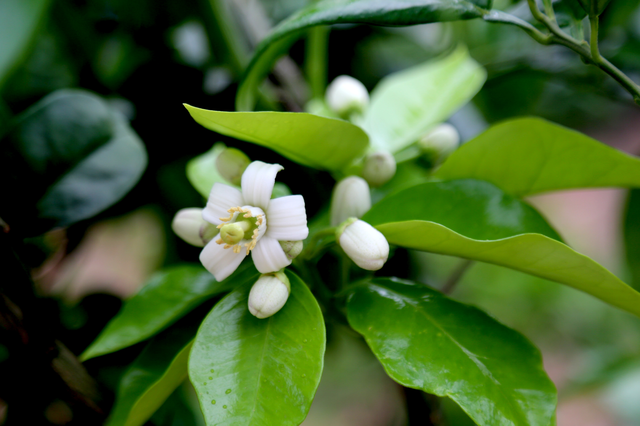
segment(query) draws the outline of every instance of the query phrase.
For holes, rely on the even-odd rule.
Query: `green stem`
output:
[[[640,86],[632,80],[620,70],[600,55],[597,42],[598,34],[598,25],[597,18],[592,14],[590,15],[591,29],[591,43],[590,45],[583,41],[579,41],[570,36],[565,33],[558,27],[557,23],[541,12],[538,8],[535,0],[527,0],[531,12],[535,19],[541,23],[552,33],[541,38],[538,34],[532,34],[531,30],[524,28],[534,39],[542,44],[559,44],[569,48],[583,57],[585,61],[598,67],[613,78],[632,95],[636,104],[640,105]]]
[[[301,259],[308,260],[313,258],[317,252],[317,247],[320,241],[325,238],[335,235],[336,227],[330,227],[317,232],[311,239],[303,250],[298,257]]]
[[[552,0],[543,0],[544,9],[546,14],[550,19],[551,21],[556,22],[556,19],[552,3]]]
[[[233,18],[229,13],[222,0],[200,0],[203,17],[211,51],[215,55],[230,67],[233,74],[237,77],[241,76],[247,62],[248,50],[241,42],[242,38],[236,29],[238,27],[233,24]]]
[[[324,98],[324,93],[327,82],[327,64],[329,27],[323,26],[318,26],[310,29],[308,33],[308,45],[306,50],[307,54],[305,65],[305,71],[312,93],[312,97],[320,99]]]

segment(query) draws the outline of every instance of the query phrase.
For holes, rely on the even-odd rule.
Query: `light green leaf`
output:
[[[557,397],[555,387],[544,372],[540,353],[526,338],[496,321],[478,309],[455,301],[421,284],[389,278],[379,278],[357,285],[349,297],[347,308],[349,324],[364,336],[369,346],[392,378],[400,384],[440,396],[447,396],[457,402],[479,426],[549,426],[554,415]]]
[[[181,383],[187,378],[188,372],[187,366],[190,351],[196,331],[195,327],[176,327],[170,329],[153,339],[136,359],[121,379],[115,404],[106,426],[138,426],[143,425]]]
[[[147,155],[143,144],[123,116],[111,109],[107,103],[93,93],[79,90],[59,90],[44,98],[18,117],[2,141],[6,147],[0,154],[0,180],[4,183],[6,203],[0,206],[0,216],[15,229],[26,235],[38,235],[54,227],[63,227],[95,215],[118,201],[136,184],[147,164]]]
[[[186,170],[186,174],[188,179],[193,186],[204,198],[208,198],[214,183],[223,183],[230,186],[234,186],[227,181],[218,173],[216,165],[216,160],[220,153],[227,148],[223,143],[216,143],[209,151],[192,159],[187,163]]]
[[[468,1],[462,0],[405,0],[399,1],[377,0],[323,0],[311,4],[279,24],[258,46],[250,64],[242,79],[236,99],[236,109],[240,111],[252,110],[256,101],[256,95],[259,85],[266,76],[276,59],[290,47],[296,39],[305,34],[304,30],[313,26],[350,23],[359,23],[375,25],[400,26],[478,18],[491,6],[491,2],[483,0]]]
[[[506,194],[487,182],[468,180],[425,183],[389,196],[375,206],[362,218],[382,232],[390,243],[409,248],[477,260],[507,267],[567,285],[592,295],[610,304],[640,316],[640,294],[599,264],[562,243],[556,234],[538,213],[526,204]]]
[[[28,49],[38,29],[46,17],[50,0],[1,0],[0,5],[0,47],[0,90],[11,73],[26,57],[28,53]]]
[[[250,314],[247,304],[251,283],[239,287],[219,302],[203,322],[196,337],[189,362],[189,376],[198,394],[202,410],[208,425],[228,425],[277,426],[299,425],[305,418],[314,396],[322,373],[325,347],[325,329],[321,312],[315,299],[305,284],[293,272],[287,271],[291,286],[291,293],[284,307],[273,316],[266,319],[258,319]]]
[[[196,122],[213,131],[242,140],[255,143],[273,150],[295,162],[319,169],[338,171],[347,167],[354,159],[363,154],[368,145],[368,137],[359,127],[342,120],[327,118],[305,113],[261,112],[222,112],[197,108],[184,104],[187,109]]]
[[[391,75],[382,80],[372,93],[370,106],[365,115],[363,127],[371,138],[372,147],[394,153],[415,142],[433,126],[446,119],[459,108],[470,100],[481,88],[486,78],[486,71],[469,56],[466,48],[459,47],[451,54],[441,59],[432,61]]]
[[[576,188],[609,187],[615,186],[628,187],[640,187],[640,160],[601,143],[583,134],[538,118],[518,118],[497,124],[464,145],[452,154],[435,174],[442,179],[463,179],[470,178],[484,180],[492,183],[511,195],[520,197],[548,191]]]
[[[138,293],[126,302],[123,308],[109,323],[97,338],[81,356],[83,361],[119,350],[145,340],[167,327],[206,300],[242,284],[255,281],[259,275],[251,263],[247,263],[239,268],[235,273],[222,282],[217,282],[212,275],[201,266],[187,265],[169,268],[154,275]]]

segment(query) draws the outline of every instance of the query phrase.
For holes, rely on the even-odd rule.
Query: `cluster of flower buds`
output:
[[[325,98],[327,106],[336,114],[344,119],[348,119],[354,115],[363,115],[369,104],[369,94],[365,86],[358,80],[350,76],[342,75],[333,80],[331,84],[327,87]]]
[[[339,181],[334,190],[330,213],[332,226],[337,226],[336,235],[336,241],[354,263],[365,270],[377,270],[381,268],[389,257],[389,245],[383,234],[367,223],[359,219],[371,208],[371,198],[368,184],[363,178],[351,176]]]
[[[418,146],[425,156],[428,161],[433,165],[436,165],[442,162],[452,153],[456,150],[459,144],[460,137],[455,127],[447,123],[444,123],[439,125],[424,135],[418,142]]]

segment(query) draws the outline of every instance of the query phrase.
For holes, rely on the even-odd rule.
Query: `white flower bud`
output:
[[[218,232],[217,228],[213,225],[203,220],[202,215],[203,209],[197,208],[186,208],[177,212],[172,222],[172,228],[173,232],[186,242],[194,246],[200,247],[204,247]]]
[[[291,260],[297,257],[301,252],[303,248],[303,241],[279,241],[280,245],[285,253],[287,258]]]
[[[240,186],[242,176],[245,170],[251,162],[248,156],[238,149],[232,148],[227,148],[220,153],[216,159],[216,167],[219,174],[226,180],[234,185]]]
[[[419,147],[428,157],[434,163],[440,162],[445,159],[457,149],[460,139],[460,137],[455,127],[447,123],[444,123],[439,125],[422,137],[418,142]]]
[[[381,186],[390,180],[396,174],[396,163],[392,153],[379,151],[368,155],[364,163],[362,175],[367,182],[372,186],[377,187]]]
[[[380,269],[388,259],[389,251],[389,245],[384,235],[369,224],[361,220],[354,218],[350,218],[339,227],[336,233],[336,239],[341,247],[353,262],[363,269],[375,271]]]
[[[350,176],[338,182],[333,191],[330,213],[331,221],[331,226],[336,226],[351,217],[360,218],[371,208],[371,197],[369,187],[365,180],[356,176]]]
[[[361,82],[354,78],[346,75],[341,75],[335,79],[327,88],[326,95],[326,102],[330,109],[343,118],[347,118],[353,113],[363,113],[369,105],[369,94],[366,88]]]
[[[275,273],[261,275],[251,289],[249,296],[248,305],[250,313],[259,319],[263,319],[272,316],[282,308],[286,302],[290,293],[290,282],[284,272],[280,271]]]

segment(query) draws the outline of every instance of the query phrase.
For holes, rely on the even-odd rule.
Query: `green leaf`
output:
[[[631,277],[631,282],[636,289],[640,289],[640,189],[635,189],[629,192],[624,219],[624,233],[625,251],[628,267]]]
[[[230,186],[234,186],[227,181],[218,173],[216,165],[216,160],[220,153],[227,148],[223,143],[216,143],[209,151],[192,159],[187,163],[186,170],[186,174],[189,181],[193,186],[204,198],[208,198],[212,187],[216,183],[223,183]]]
[[[305,284],[294,274],[287,270],[291,285],[291,293],[285,306],[273,316],[262,320],[252,316],[248,309],[248,296],[252,283],[248,283],[236,289],[219,302],[203,322],[196,337],[189,363],[189,376],[198,394],[202,410],[208,425],[232,425],[273,426],[299,425],[305,418],[314,396],[322,373],[325,347],[325,329],[321,312],[315,299]]]
[[[108,106],[106,102],[92,93],[76,90],[61,90],[47,96],[19,117],[3,141],[8,149],[0,153],[0,180],[4,182],[7,203],[1,207],[0,215],[12,227],[27,235],[36,235],[55,227],[62,227],[93,216],[113,204],[126,194],[139,179],[146,166],[147,158],[144,146],[124,118]]]
[[[2,0],[0,3],[0,40],[3,40],[0,44],[0,90],[9,76],[26,57],[28,53],[28,49],[40,26],[46,17],[50,0]]]
[[[640,316],[640,294],[599,264],[562,243],[557,235],[537,212],[526,204],[506,194],[487,182],[468,180],[425,183],[389,196],[375,206],[362,218],[382,232],[390,243],[408,248],[472,259],[503,266],[567,285],[592,295],[614,306]]]
[[[255,143],[273,150],[295,162],[315,168],[336,171],[346,168],[354,159],[363,154],[368,145],[368,138],[365,132],[357,126],[342,120],[327,118],[305,113],[261,112],[222,112],[197,108],[184,104],[187,109],[196,122],[209,129],[228,136]]]
[[[601,14],[606,8],[611,0],[573,0],[579,2],[585,12],[589,13],[593,12],[596,16]]]
[[[371,138],[372,147],[394,153],[415,142],[433,126],[444,120],[473,97],[480,89],[486,78],[486,71],[468,55],[466,48],[460,47],[447,56],[391,75],[383,79],[372,93],[371,102],[364,119],[364,129]]]
[[[347,308],[349,324],[364,336],[368,344],[389,375],[400,384],[440,396],[447,396],[457,402],[478,425],[496,426],[500,425],[549,426],[554,415],[557,397],[555,387],[543,370],[541,353],[521,334],[499,323],[477,308],[457,302],[421,284],[391,278],[378,278],[355,287],[349,298]]]
[[[188,358],[196,331],[195,327],[176,327],[170,329],[153,339],[136,359],[121,379],[115,404],[106,426],[138,426],[143,425],[181,383],[188,377]]]
[[[553,7],[558,25],[566,31],[568,27],[570,35],[578,40],[584,40],[584,33],[582,21],[587,15],[577,0],[559,0],[553,2]]]
[[[258,46],[251,62],[244,74],[236,99],[236,109],[240,111],[252,110],[256,101],[256,95],[259,85],[266,76],[276,59],[290,47],[296,39],[305,34],[304,30],[313,26],[350,23],[358,23],[375,25],[398,26],[479,18],[486,11],[481,8],[491,8],[491,1],[481,0],[472,1],[458,0],[407,0],[399,1],[377,0],[323,0],[311,4],[279,24]]]
[[[538,118],[518,118],[497,124],[464,145],[452,154],[436,173],[436,177],[443,179],[463,179],[470,178],[483,180],[493,183],[509,194],[520,197],[548,191],[575,188],[604,187],[618,186],[627,187],[640,187],[640,160],[601,143],[583,134]]]
[[[127,301],[122,309],[109,323],[94,342],[80,357],[83,361],[119,350],[147,339],[170,325],[200,304],[216,295],[223,293],[245,283],[255,281],[259,275],[252,264],[247,264],[222,282],[217,282],[211,274],[200,266],[186,265],[169,268],[154,275],[137,294]]]

